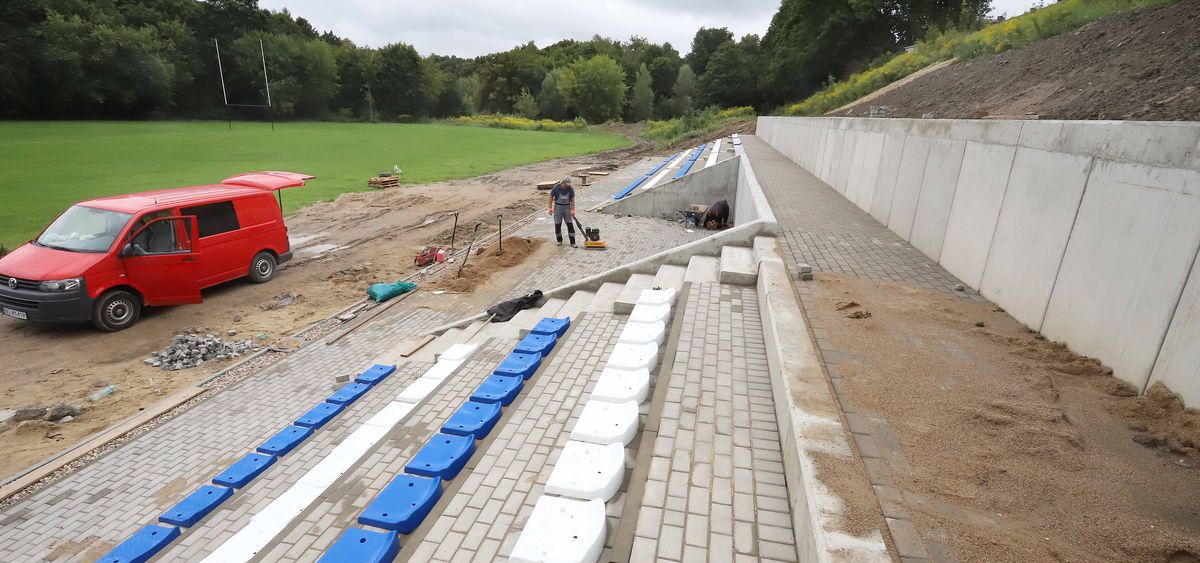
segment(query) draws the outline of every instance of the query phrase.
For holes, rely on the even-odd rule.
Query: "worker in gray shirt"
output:
[[[572,247],[576,246],[574,225],[572,219],[575,215],[575,193],[573,189],[571,179],[567,177],[554,185],[550,192],[548,213],[553,217],[555,233],[558,245],[561,246],[563,242],[561,230],[561,223],[566,222],[570,244]]]

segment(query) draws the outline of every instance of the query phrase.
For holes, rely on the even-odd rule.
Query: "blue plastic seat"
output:
[[[548,334],[560,337],[566,332],[569,327],[571,322],[570,316],[562,318],[547,317],[540,320],[530,332],[534,334]]]
[[[453,479],[461,470],[474,451],[475,447],[473,436],[458,436],[442,433],[437,433],[423,446],[405,467],[405,472],[415,475],[420,475],[428,477],[439,477],[445,480]]]
[[[180,528],[174,526],[168,527],[153,525],[147,525],[99,559],[99,563],[141,563],[148,560],[168,545],[181,534]]]
[[[273,464],[276,460],[276,456],[257,453],[251,453],[242,458],[213,478],[212,483],[228,487],[240,488],[246,485]]]
[[[345,405],[332,403],[323,402],[312,409],[303,415],[295,421],[296,425],[312,428],[319,428],[325,424],[343,410]]]
[[[461,406],[453,413],[442,427],[442,432],[463,436],[472,436],[476,439],[482,439],[492,430],[500,418],[502,411],[500,402],[488,403],[469,401]]]
[[[543,356],[547,355],[554,346],[557,339],[557,335],[550,335],[530,333],[521,340],[514,349],[514,353],[531,354],[539,354]]]
[[[540,364],[542,358],[540,354],[529,354],[514,352],[506,356],[494,371],[494,374],[508,376],[519,376],[525,379],[530,378]]]
[[[437,477],[429,478],[405,474],[400,474],[391,481],[366,508],[358,519],[358,523],[403,533],[411,533],[421,524],[441,496],[441,479]]]
[[[185,498],[159,517],[159,521],[168,524],[185,527],[193,526],[234,493],[233,489],[225,487],[219,487],[205,484],[192,494]]]
[[[319,563],[380,563],[393,561],[398,553],[400,545],[397,533],[393,531],[385,532],[376,532],[355,528],[351,528],[344,532],[323,556],[319,559]]]
[[[371,367],[355,378],[355,382],[364,383],[370,385],[374,385],[396,371],[397,365],[386,365],[376,364]]]
[[[371,389],[371,385],[362,383],[348,383],[326,399],[326,402],[345,405],[351,403],[362,396]]]
[[[510,405],[520,392],[524,381],[520,376],[507,376],[493,374],[484,380],[469,397],[470,401],[485,403],[499,403],[505,406]]]
[[[258,452],[271,455],[280,456],[287,454],[315,432],[312,428],[294,425],[290,425],[268,439],[262,444],[256,448]]]

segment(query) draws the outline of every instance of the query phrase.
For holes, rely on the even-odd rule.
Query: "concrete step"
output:
[[[573,321],[580,313],[584,311],[593,300],[595,296],[595,292],[583,291],[577,291],[568,298],[563,306],[558,310],[558,317],[571,317]]]
[[[655,287],[663,289],[671,288],[681,291],[686,273],[686,268],[681,266],[669,265],[663,265],[659,269],[654,277],[651,287]]]
[[[746,247],[723,246],[720,261],[719,281],[724,284],[745,285],[754,285],[757,280],[757,264],[753,250]]]
[[[535,310],[537,315],[534,325],[526,327],[522,326],[519,331],[519,337],[524,338],[538,321],[547,317],[557,317],[560,310],[567,300],[559,298],[547,298],[541,307]]]
[[[432,363],[436,361],[436,356],[451,346],[458,343],[464,343],[467,339],[468,332],[466,328],[453,328],[448,330],[408,358],[407,360]]]
[[[500,338],[506,340],[517,340],[521,338],[522,331],[527,331],[533,328],[541,318],[538,309],[527,309],[519,312],[509,321],[501,323],[490,323],[479,332],[476,337],[472,339],[472,343],[478,343],[490,338]]]
[[[609,282],[603,284],[595,293],[594,297],[585,310],[589,312],[594,312],[613,313],[615,300],[623,288],[623,284]]]
[[[717,282],[719,275],[719,259],[714,257],[704,256],[693,256],[689,261],[684,278],[684,280],[692,283],[713,282]]]
[[[637,302],[642,290],[651,287],[655,278],[648,274],[633,274],[629,278],[621,291],[617,297],[614,304],[614,313],[622,315],[626,315],[630,313]]]

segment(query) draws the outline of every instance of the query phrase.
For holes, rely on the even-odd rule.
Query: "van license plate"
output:
[[[0,312],[1,312],[5,315],[20,319],[27,320],[27,312],[19,311],[7,308],[0,308]]]

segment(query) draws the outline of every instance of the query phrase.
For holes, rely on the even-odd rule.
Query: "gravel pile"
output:
[[[173,337],[172,343],[161,351],[151,353],[144,363],[167,371],[171,371],[194,367],[206,361],[233,359],[260,348],[250,340],[223,340],[211,334],[178,334]]]

